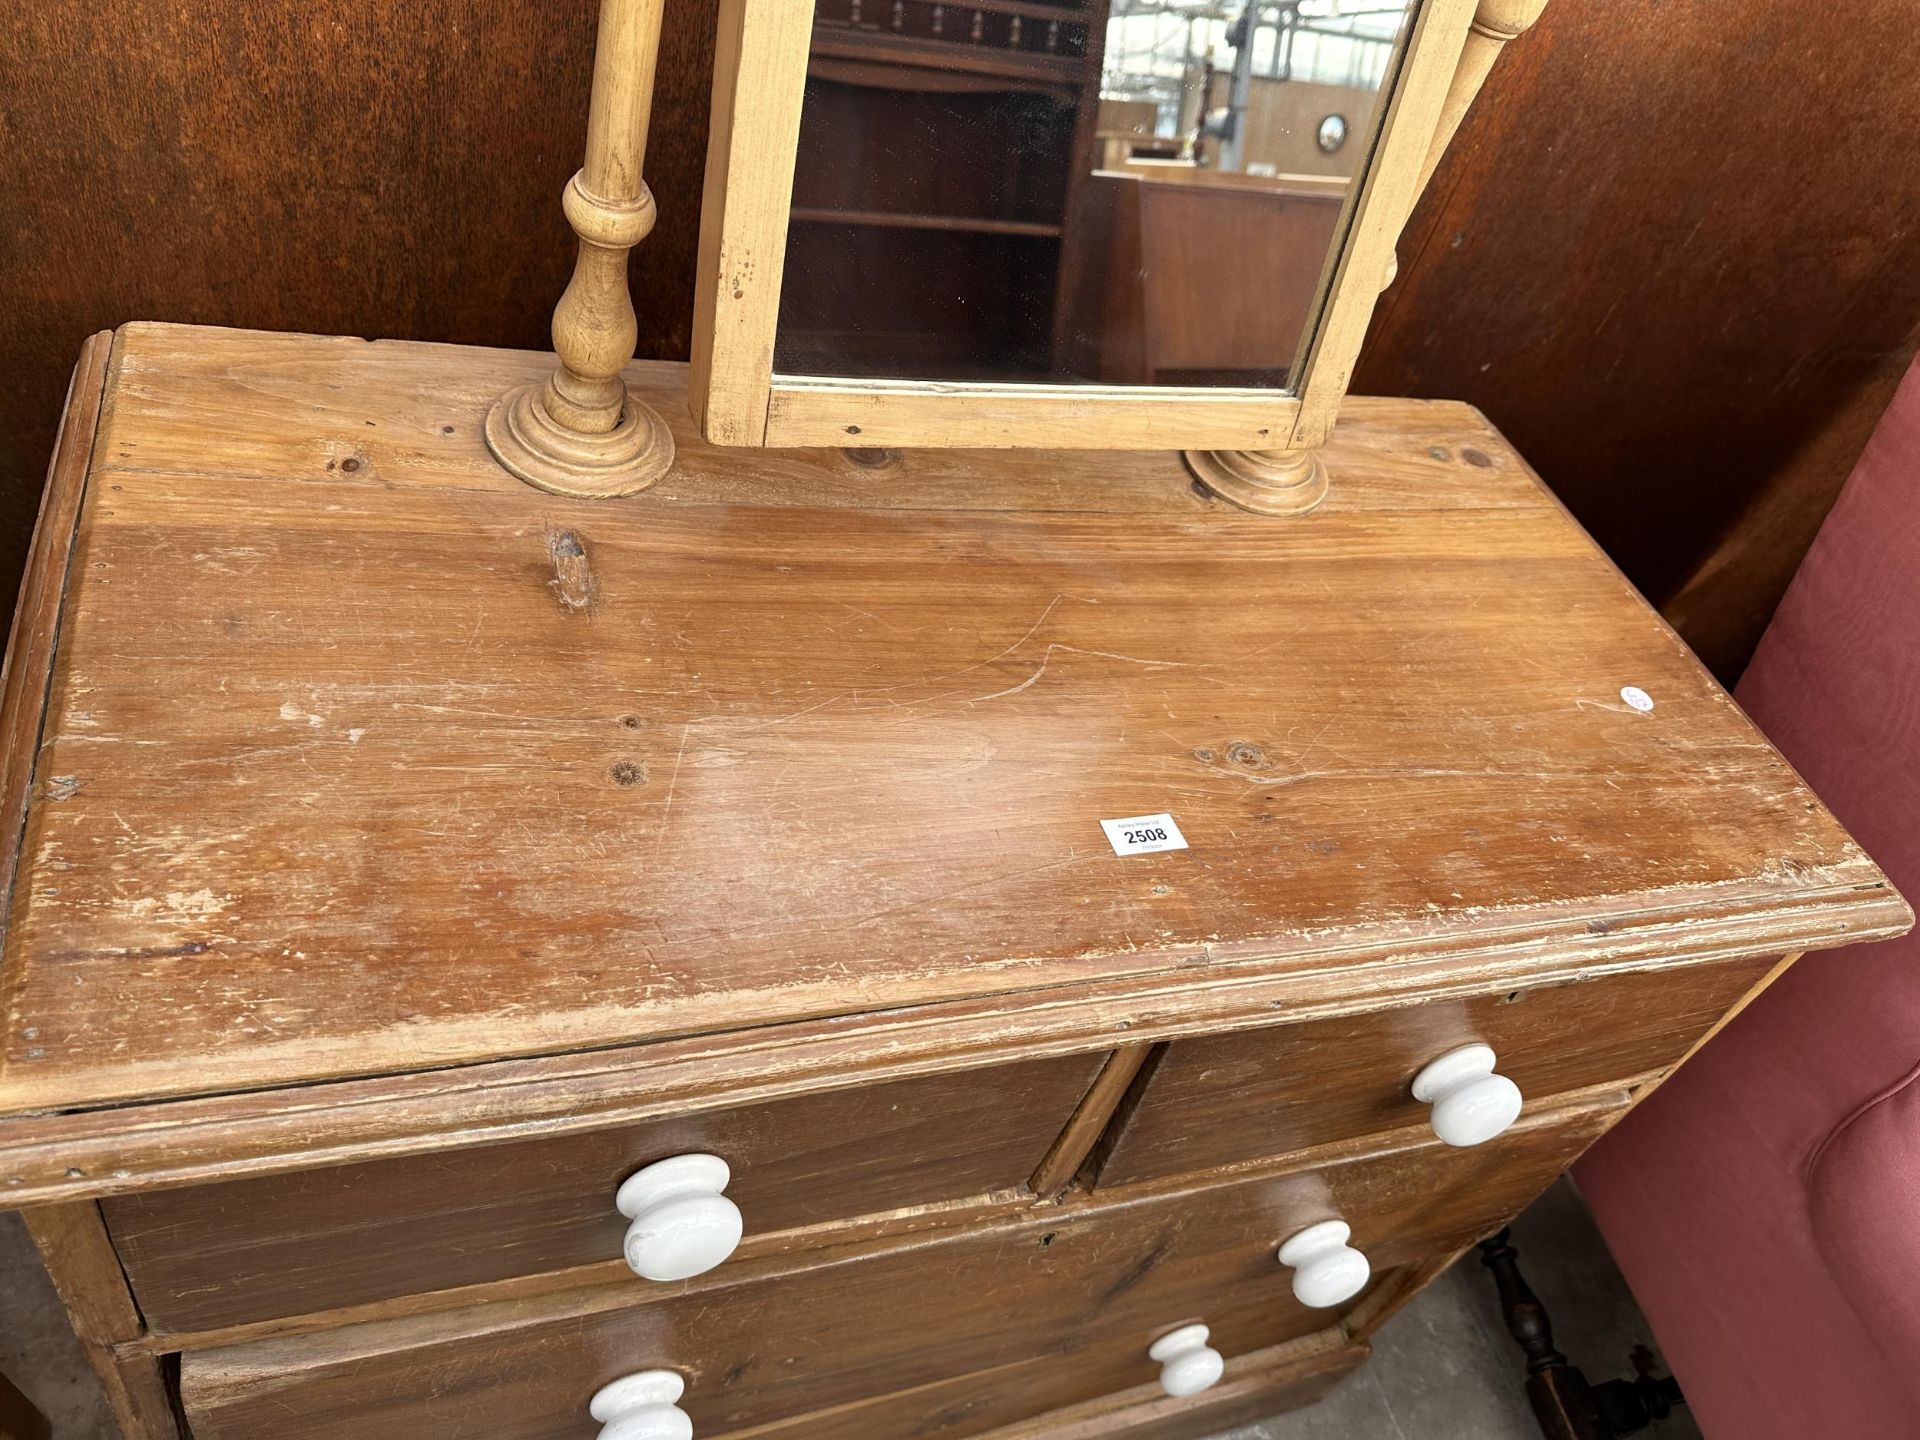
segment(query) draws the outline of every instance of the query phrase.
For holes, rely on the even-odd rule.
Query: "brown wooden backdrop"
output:
[[[1358,378],[1362,389],[1472,399],[1503,427],[1634,578],[1725,676],[1736,672],[1915,344],[1920,305],[1920,92],[1912,60],[1913,0],[1859,0],[1840,8],[1793,0],[1553,0],[1539,28],[1512,47],[1412,224]],[[0,34],[0,588],[13,589],[69,367],[85,334],[135,317],[537,347],[570,261],[557,198],[580,153],[594,0],[443,0],[429,7],[365,0],[239,5],[227,0],[37,0],[12,6]],[[671,0],[649,169],[663,219],[636,262],[643,354],[685,356],[712,47],[713,0]]]
[[[1383,298],[1357,388],[1468,399],[1484,409],[1723,678],[1737,674],[1920,340],[1920,6],[1913,0],[1854,0],[1838,8],[1792,0],[1551,0],[1540,24],[1507,52],[1401,243],[1403,279]]]

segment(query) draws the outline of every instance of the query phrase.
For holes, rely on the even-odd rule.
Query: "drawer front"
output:
[[[1480,996],[1174,1042],[1142,1074],[1135,1103],[1102,1158],[1098,1183],[1105,1186],[1205,1170],[1429,1122],[1431,1111],[1412,1095],[1412,1080],[1427,1063],[1462,1046],[1483,1042],[1495,1051],[1497,1072],[1515,1081],[1529,1104],[1590,1086],[1623,1082],[1672,1064],[1778,962],[1762,958]]]
[[[1022,1188],[1082,1098],[1104,1057],[1088,1054],[844,1090],[550,1139],[369,1162],[108,1200],[102,1207],[121,1260],[149,1324],[166,1331],[197,1330],[320,1311],[620,1259],[627,1221],[614,1207],[620,1181],[644,1165],[678,1154],[712,1152],[728,1162],[733,1176],[724,1193],[739,1206],[748,1238],[912,1206]]]
[[[1268,1351],[1236,1352],[1220,1385],[1183,1400],[1169,1399],[1131,1345],[1108,1370],[1095,1346],[1076,1353],[1074,1366],[1062,1365],[1058,1356],[1047,1355],[954,1380],[731,1433],[716,1440],[999,1440],[1085,1440],[1122,1432],[1132,1440],[1171,1440],[1220,1435],[1314,1402],[1367,1357],[1367,1347],[1332,1328]],[[1134,1376],[1136,1384],[1087,1396],[1084,1380],[1095,1372]]]
[[[495,1433],[527,1440],[594,1435],[585,1402],[601,1384],[655,1366],[686,1377],[685,1408],[703,1440],[852,1405],[876,1417],[872,1431],[849,1412],[843,1435],[898,1440],[898,1408],[885,1397],[939,1385],[944,1403],[922,1413],[923,1434],[961,1437],[1034,1412],[1151,1383],[1159,1372],[1145,1352],[1155,1338],[1194,1320],[1213,1327],[1213,1344],[1232,1357],[1333,1326],[1341,1311],[1300,1306],[1275,1249],[1307,1224],[1344,1218],[1378,1276],[1472,1240],[1529,1201],[1618,1111],[1597,1107],[1528,1121],[1496,1153],[1425,1145],[1407,1151],[1147,1199],[1071,1204],[1034,1217],[777,1273],[708,1278],[665,1298],[592,1313],[523,1312],[510,1321],[484,1309],[187,1355],[181,1392],[198,1440],[277,1440],[355,1434],[429,1440]],[[1018,1396],[994,1398],[998,1376],[1019,1372]]]

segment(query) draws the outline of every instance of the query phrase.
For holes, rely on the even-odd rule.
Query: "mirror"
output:
[[[1406,46],[1414,0],[1085,0],[816,0],[801,116],[772,366],[781,375],[928,381],[1293,389],[1299,357],[1326,291],[1355,183],[1367,168],[1385,98]]]

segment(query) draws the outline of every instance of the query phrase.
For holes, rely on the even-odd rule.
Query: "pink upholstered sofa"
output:
[[[1805,957],[1580,1163],[1576,1175],[1709,1440],[1913,1440],[1920,1435],[1920,933],[1874,946]],[[1911,370],[1815,543],[1735,694],[1910,900],[1920,897],[1920,364]]]

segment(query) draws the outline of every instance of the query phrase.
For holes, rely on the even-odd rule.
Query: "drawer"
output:
[[[1101,1364],[1095,1348],[1077,1352],[1083,1363],[1064,1367],[1055,1355],[1041,1355],[982,1373],[734,1432],[723,1440],[957,1440],[1089,1440],[1122,1432],[1132,1440],[1168,1440],[1223,1435],[1313,1402],[1367,1358],[1368,1347],[1334,1328],[1263,1351],[1236,1351],[1223,1382],[1192,1398],[1170,1399],[1131,1345],[1113,1371],[1135,1375],[1137,1384],[1084,1398],[1074,1381]]]
[[[1495,1051],[1497,1072],[1510,1078],[1531,1102],[1591,1086],[1619,1083],[1670,1066],[1778,962],[1768,957],[1486,995],[1173,1042],[1142,1071],[1130,1110],[1103,1152],[1099,1183],[1107,1186],[1205,1170],[1430,1121],[1431,1111],[1411,1095],[1413,1077],[1429,1062],[1461,1046],[1483,1042]]]
[[[907,1434],[964,1436],[1046,1409],[1128,1389],[1158,1376],[1146,1347],[1174,1327],[1201,1320],[1227,1356],[1259,1350],[1335,1325],[1341,1311],[1298,1304],[1275,1248],[1309,1223],[1345,1218],[1377,1277],[1460,1245],[1495,1227],[1538,1192],[1618,1113],[1614,1106],[1530,1118],[1497,1150],[1454,1150],[1431,1141],[1400,1152],[1143,1199],[1077,1202],[1022,1219],[781,1269],[725,1270],[642,1300],[607,1300],[610,1286],[543,1306],[488,1307],[190,1354],[183,1361],[181,1395],[198,1440],[279,1440],[341,1436],[591,1438],[587,1401],[597,1388],[631,1371],[665,1367],[685,1377],[687,1411],[701,1440],[853,1406],[873,1417],[873,1426],[848,1422],[841,1435],[897,1440],[900,1392],[938,1386],[943,1400]]]
[[[628,1222],[615,1208],[616,1189],[636,1169],[670,1156],[705,1152],[724,1158],[733,1172],[724,1194],[738,1206],[749,1238],[935,1202],[1021,1189],[1082,1099],[1105,1056],[1095,1053],[841,1090],[554,1138],[366,1162],[106,1200],[105,1220],[144,1315],[159,1331],[199,1330],[344,1307],[619,1259]]]

